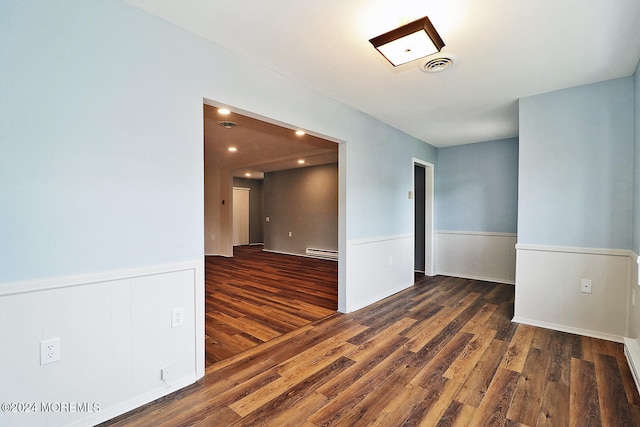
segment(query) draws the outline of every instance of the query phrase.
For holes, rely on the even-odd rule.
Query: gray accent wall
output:
[[[263,215],[264,204],[263,195],[263,180],[257,179],[250,179],[235,177],[233,177],[233,187],[249,188],[249,243],[251,244],[264,242],[263,231],[263,224],[264,220]]]
[[[438,148],[438,162],[435,172],[436,228],[442,230],[515,233],[517,228],[518,172],[518,137],[500,140],[448,147]]]
[[[323,249],[338,250],[338,164],[318,166],[266,173],[264,179],[264,216],[269,218],[269,222],[264,221],[264,241],[266,250],[303,255],[308,247]]]

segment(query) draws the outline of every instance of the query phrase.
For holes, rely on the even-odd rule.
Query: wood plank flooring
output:
[[[234,247],[234,258],[207,256],[205,262],[206,294],[205,298],[206,310],[205,328],[206,366],[224,359],[315,321],[335,313],[337,309],[337,262],[264,252],[261,245]]]
[[[115,426],[402,426],[418,425],[443,427],[448,426],[640,426],[640,399],[626,362],[621,344],[512,323],[514,286],[438,276],[420,280],[415,286],[361,310],[350,314],[334,313],[208,367],[204,378],[193,385],[105,424]]]

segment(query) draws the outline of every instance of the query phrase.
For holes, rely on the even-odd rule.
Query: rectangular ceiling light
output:
[[[369,40],[372,45],[395,67],[432,54],[440,51],[445,44],[428,18],[424,17]]]

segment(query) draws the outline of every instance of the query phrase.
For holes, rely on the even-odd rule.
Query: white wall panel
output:
[[[117,395],[120,400],[127,399],[133,398],[133,366],[131,357],[133,345],[133,340],[131,328],[132,322],[132,302],[131,295],[132,279],[118,280],[111,283],[111,324],[113,340],[112,358],[113,370],[112,388],[110,391],[113,397],[115,403]]]
[[[627,306],[629,311],[628,326],[628,332],[627,336],[635,339],[640,338],[640,287],[638,284],[639,269],[638,260],[638,256],[634,251],[631,256],[630,265],[630,275],[629,279],[630,285],[629,293],[627,297]],[[637,366],[640,368],[640,360]]]
[[[436,236],[436,268],[437,274],[511,284],[515,283],[515,269],[516,265],[515,254],[516,234],[507,233],[472,232],[460,231],[437,231]]]
[[[42,369],[38,369],[40,361],[39,356],[39,343],[41,339],[43,325],[41,303],[42,295],[35,293],[26,293],[12,296],[11,298],[0,297],[0,325],[0,341],[2,348],[2,363],[0,363],[0,403],[7,402],[28,402],[33,400],[40,401],[45,401],[45,376]],[[20,413],[8,413],[0,411],[0,426],[40,426],[45,425],[45,413],[38,413],[25,415]]]
[[[20,325],[20,328],[0,328],[0,340],[3,350],[3,361],[0,365],[0,382],[12,387],[0,387],[0,402],[30,402],[43,403],[76,402],[99,403],[100,411],[96,413],[64,411],[32,414],[0,413],[0,425],[23,426],[43,426],[92,425],[113,417],[178,389],[195,381],[202,368],[196,365],[204,362],[203,355],[196,358],[196,352],[204,350],[197,342],[196,308],[200,305],[202,287],[195,281],[203,279],[201,260],[189,263],[161,266],[143,269],[110,272],[87,276],[61,278],[24,283],[25,293],[16,292],[20,283],[0,284],[0,320],[5,325]],[[62,360],[41,366],[39,344],[42,339],[60,338]],[[171,309],[184,306],[185,320],[183,327],[171,328]],[[160,378],[160,368],[171,365],[171,379],[165,383]]]
[[[166,387],[160,379],[160,369],[165,366],[171,366],[173,378],[181,378],[195,372],[195,358],[194,279],[193,271],[180,271],[156,277],[142,277],[132,289],[132,297],[133,313],[132,317],[133,331],[133,348],[134,394],[138,395],[155,388]],[[171,309],[180,307],[185,308],[185,325],[177,328],[171,328]]]
[[[65,331],[68,331],[69,323],[69,288],[62,288],[43,292],[40,299],[40,308],[42,315],[42,322],[41,339],[45,340],[59,337],[61,341],[62,360],[72,353],[69,348],[70,340],[65,339]],[[53,363],[43,368],[45,391],[44,402],[54,402],[69,401],[71,382],[65,380],[69,377],[67,364]],[[60,426],[68,424],[71,420],[71,413],[56,413],[50,412],[45,414],[48,426]],[[35,353],[39,354],[39,342],[35,342],[38,345]]]
[[[413,270],[414,252],[412,235],[400,235],[372,239],[352,240],[347,241],[347,252],[346,281],[349,285],[346,290],[346,303],[345,312],[352,312],[391,295],[413,285],[414,281]]]
[[[631,252],[624,250],[605,250],[586,248],[571,248],[535,245],[518,245],[515,305],[515,321],[590,336],[619,341],[627,334],[628,309],[627,301],[629,297]],[[592,294],[587,294],[580,291],[581,279],[592,279]]]

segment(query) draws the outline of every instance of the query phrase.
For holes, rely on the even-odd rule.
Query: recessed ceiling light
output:
[[[228,147],[228,151],[232,152],[236,152],[237,150],[237,148],[232,146],[233,147]]]
[[[245,174],[246,177],[250,177],[251,175],[252,174],[248,172],[246,173]]]
[[[223,115],[227,115],[231,113],[231,111],[229,109],[225,108],[220,108],[217,110],[219,114]]]
[[[238,126],[237,123],[229,121],[221,121],[223,122],[219,122],[219,125],[225,128],[230,129],[235,127]]]
[[[298,162],[298,164],[304,164],[305,162],[305,160],[303,159],[299,159]]]
[[[295,134],[298,136],[302,136],[306,134],[306,132],[302,130],[296,130]]]

